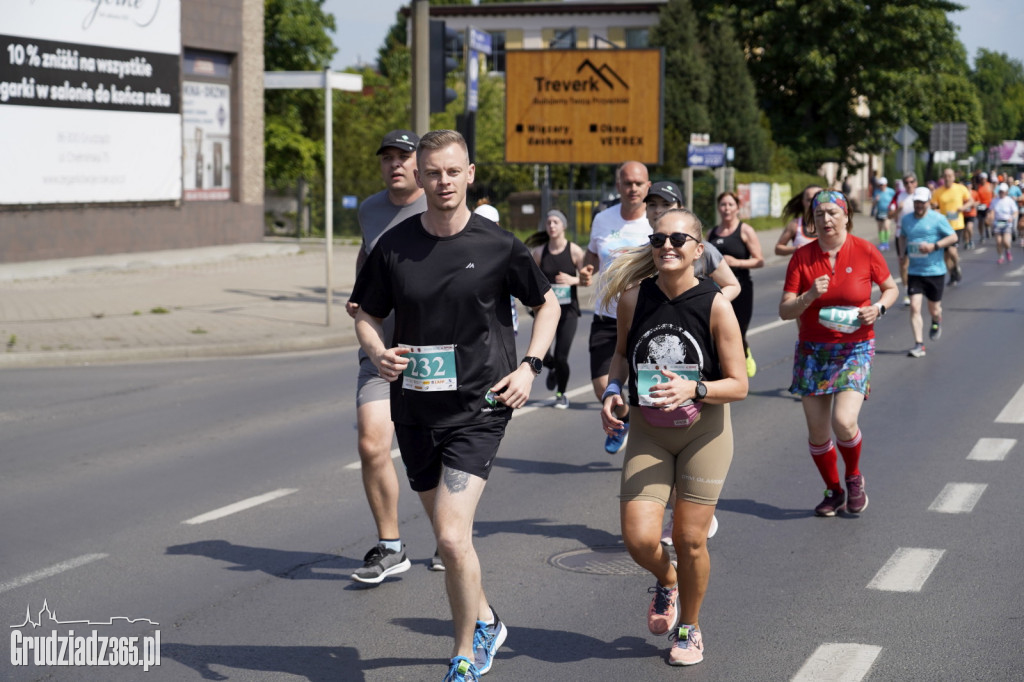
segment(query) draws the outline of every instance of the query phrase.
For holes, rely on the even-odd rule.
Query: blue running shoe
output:
[[[475,630],[473,647],[474,651],[475,666],[481,676],[485,674],[490,670],[496,652],[506,639],[508,631],[504,624],[492,608],[492,613],[495,623],[487,624],[482,621],[477,621]]]
[[[479,672],[469,659],[461,656],[458,656],[450,660],[450,668],[443,682],[478,682],[480,678]]]
[[[605,449],[608,454],[616,454],[623,446],[627,437],[630,423],[626,422],[621,430],[606,437]]]

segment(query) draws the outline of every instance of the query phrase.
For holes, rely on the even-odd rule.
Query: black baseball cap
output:
[[[647,197],[654,195],[658,196],[670,203],[674,203],[682,206],[683,202],[679,188],[675,183],[667,181],[660,181],[652,184],[648,190]]]
[[[381,143],[380,147],[376,152],[377,155],[382,154],[386,148],[392,147],[404,151],[410,152],[415,151],[420,139],[416,133],[408,130],[393,130],[385,135]]]

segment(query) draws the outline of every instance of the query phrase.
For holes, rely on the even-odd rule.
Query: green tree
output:
[[[712,123],[708,111],[709,93],[711,86],[709,70],[698,41],[697,18],[689,0],[670,0],[660,11],[658,23],[650,30],[650,46],[664,48],[664,81],[663,85],[664,129],[664,163],[658,171],[676,178],[680,170],[685,166],[687,147],[691,133],[710,133]]]
[[[818,3],[784,0],[769,4],[759,0],[694,0],[698,12],[706,18],[733,21],[744,48],[761,104],[772,124],[773,139],[795,151],[804,169],[813,172],[821,162],[835,161],[852,166],[851,151],[878,152],[889,146],[892,133],[913,116],[933,122],[967,121],[972,142],[981,142],[984,124],[975,117],[977,101],[967,79],[966,57],[947,14],[961,10],[962,6],[946,0],[894,0],[866,3],[861,0],[830,0]],[[966,86],[951,100],[947,86]],[[938,90],[919,91],[939,84]]]
[[[322,176],[323,144],[323,93],[305,90],[270,90],[265,93],[265,145],[266,153],[265,182],[268,189],[284,189],[294,186],[300,178],[311,180]],[[293,70],[298,71],[321,70],[329,64],[336,50],[328,33],[335,28],[334,16],[323,12],[323,0],[265,0],[264,26],[265,34],[264,57],[266,71]]]
[[[769,170],[770,159],[769,133],[761,124],[761,112],[757,105],[756,92],[746,64],[743,52],[729,23],[711,22],[704,29],[704,58],[711,71],[711,80],[713,84],[709,91],[707,108],[711,124],[710,130],[713,140],[728,143],[736,149],[735,167],[743,170],[764,172]]]
[[[1004,54],[979,48],[970,79],[977,91],[986,126],[985,145],[992,146],[1009,139],[1024,139],[1024,67],[1021,62]]]

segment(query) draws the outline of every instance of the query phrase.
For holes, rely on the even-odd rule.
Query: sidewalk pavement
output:
[[[322,242],[269,241],[261,243],[20,263],[0,264],[0,368],[75,365],[350,348],[357,343],[351,319],[344,306],[353,285],[358,245],[336,245],[333,249],[331,326],[326,325],[326,260]],[[767,263],[782,260],[772,252],[782,228],[758,232]],[[858,215],[856,233],[871,239],[875,237],[874,220]],[[592,306],[592,288],[582,291],[581,305]]]

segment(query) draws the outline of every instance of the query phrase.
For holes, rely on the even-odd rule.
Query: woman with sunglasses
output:
[[[627,408],[632,425],[623,465],[620,492],[621,535],[632,558],[657,579],[647,617],[649,632],[668,636],[674,643],[669,654],[670,665],[690,665],[702,662],[704,646],[698,617],[711,572],[706,542],[712,519],[734,452],[729,403],[745,398],[748,388],[740,328],[732,307],[711,280],[695,276],[693,263],[703,255],[700,219],[685,209],[671,209],[657,219],[649,245],[633,249],[618,257],[603,275],[607,300],[618,296],[617,340],[602,408],[602,421],[607,434],[621,428]],[[678,569],[660,540],[664,508],[675,485],[673,540],[678,559]],[[621,395],[624,384],[629,386],[628,409]]]
[[[870,391],[871,366],[874,353],[874,323],[898,299],[898,288],[880,251],[870,242],[849,233],[851,218],[848,199],[839,191],[822,191],[812,199],[813,224],[818,237],[816,244],[798,250],[789,262],[779,312],[781,319],[800,319],[790,392],[801,397],[807,426],[810,453],[826,485],[825,498],[815,509],[816,515],[830,517],[844,509],[857,515],[869,505],[859,464],[863,439],[858,425],[859,412]],[[837,465],[838,453],[844,459],[846,492],[840,482]],[[872,285],[877,283],[882,293],[876,304],[871,302]]]

